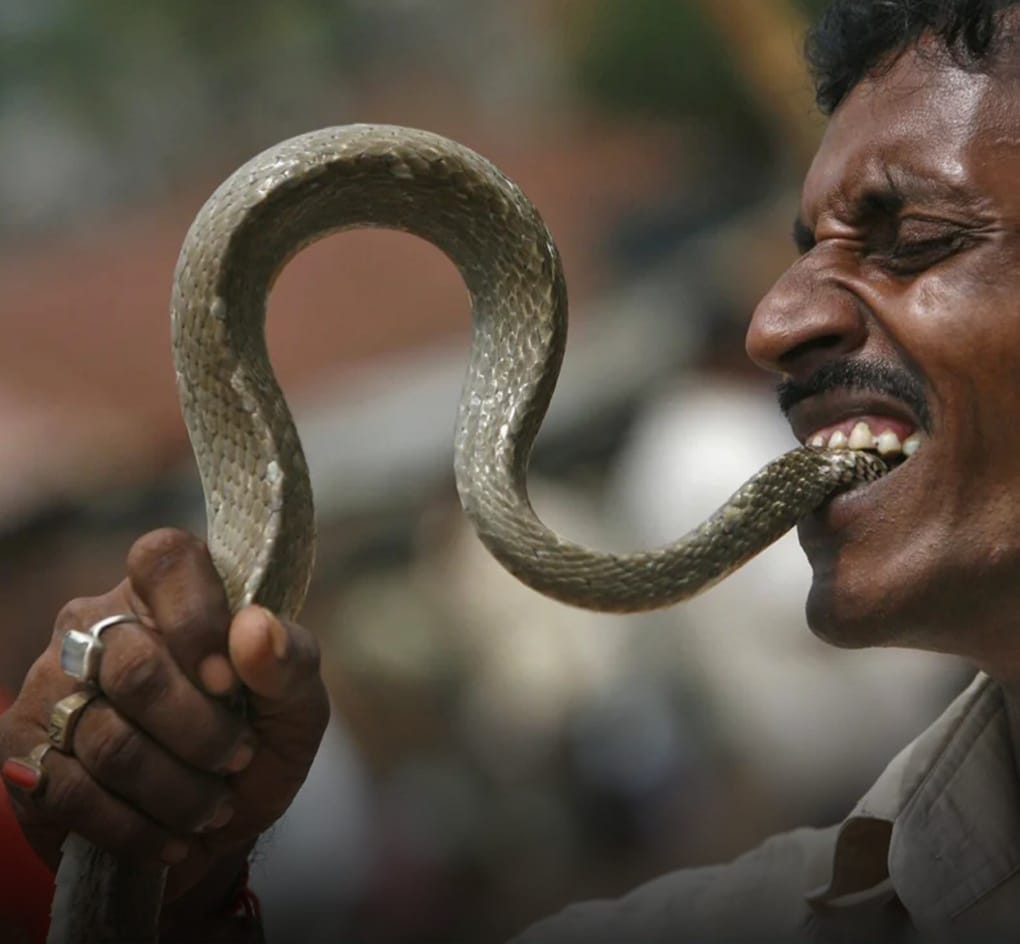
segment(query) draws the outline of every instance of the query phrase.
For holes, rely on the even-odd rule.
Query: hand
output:
[[[127,558],[127,578],[107,595],[73,600],[59,614],[49,646],[32,667],[13,707],[0,717],[0,761],[27,754],[47,738],[47,725],[55,702],[83,686],[63,673],[59,664],[61,642],[68,629],[84,630],[107,615],[134,612],[143,624],[121,624],[103,631],[98,697],[89,703],[74,730],[71,753],[48,752],[43,762],[48,780],[36,796],[10,791],[24,832],[42,859],[55,869],[64,837],[72,830],[100,847],[134,861],[169,864],[167,902],[186,896],[189,910],[199,901],[211,907],[237,877],[257,837],[285,811],[306,776],[325,729],[329,710],[314,637],[302,627],[282,621],[260,607],[247,607],[231,618],[223,588],[204,543],[184,532],[166,529],[147,534],[135,543]],[[246,690],[246,716],[236,709],[242,684]]]

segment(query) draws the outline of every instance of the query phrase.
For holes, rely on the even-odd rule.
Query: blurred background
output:
[[[533,464],[533,492],[539,513],[572,538],[615,550],[667,542],[697,522],[762,464],[792,444],[767,379],[746,363],[741,336],[754,304],[793,256],[789,234],[801,178],[821,130],[798,52],[807,21],[824,0],[222,0],[5,0],[0,6],[0,332],[0,688],[15,693],[67,598],[101,592],[121,578],[123,556],[138,533],[164,524],[204,529],[201,497],[176,403],[166,315],[172,269],[187,225],[216,183],[258,150],[306,129],[357,121],[402,123],[448,134],[488,156],[532,196],[559,241],[570,289],[572,326],[563,376]],[[320,557],[304,621],[319,634],[335,710],[332,727],[300,801],[261,845],[254,871],[272,941],[497,942],[573,899],[617,894],[665,870],[727,859],[781,828],[839,820],[897,749],[938,713],[965,678],[959,665],[916,653],[835,652],[813,639],[801,616],[809,573],[792,536],[690,606],[628,619],[577,612],[525,591],[486,557],[463,520],[451,481],[452,427],[468,342],[468,298],[452,266],[433,248],[401,234],[358,231],[310,247],[285,270],[270,301],[269,346],[304,436],[318,501]]]

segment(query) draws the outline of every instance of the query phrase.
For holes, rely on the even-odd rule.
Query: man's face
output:
[[[887,73],[858,85],[835,113],[805,182],[797,233],[804,252],[757,307],[746,343],[753,360],[791,380],[797,401],[788,412],[796,435],[805,442],[849,432],[863,419],[874,435],[890,429],[901,442],[914,435],[921,447],[886,478],[838,497],[800,524],[800,539],[814,571],[807,616],[814,632],[840,645],[906,644],[966,655],[985,667],[1020,667],[1020,564],[1020,80],[967,73],[942,59],[910,52]],[[870,392],[844,385],[859,375],[874,381]]]

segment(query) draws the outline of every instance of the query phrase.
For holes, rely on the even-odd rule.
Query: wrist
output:
[[[249,846],[238,852],[220,857],[212,864],[199,883],[165,905],[161,923],[160,944],[190,944],[198,940],[212,944],[259,944],[264,940],[258,901],[248,886],[248,855],[253,847]]]

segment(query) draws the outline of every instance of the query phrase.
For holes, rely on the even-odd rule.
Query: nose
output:
[[[838,258],[822,246],[817,246],[797,260],[779,279],[761,301],[753,313],[746,337],[746,350],[751,359],[766,370],[790,376],[807,376],[823,363],[838,359],[862,347],[867,339],[866,307],[852,286],[852,281],[840,272]]]

